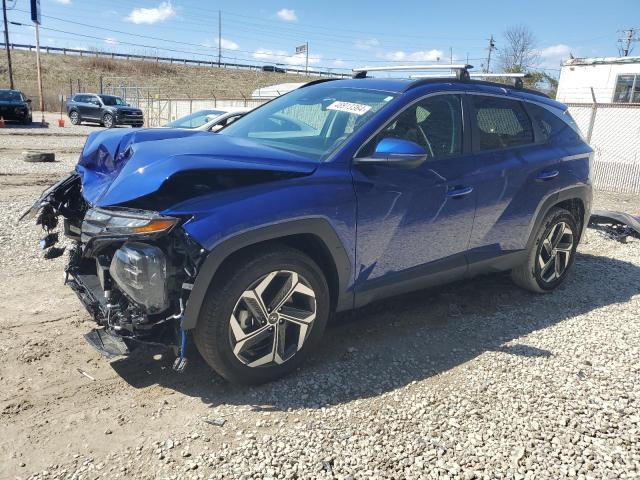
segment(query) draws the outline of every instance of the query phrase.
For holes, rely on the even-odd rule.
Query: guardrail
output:
[[[45,46],[41,46],[40,50],[46,53],[69,54],[77,54],[80,56],[91,56],[117,59],[152,61],[176,64],[199,66],[207,66],[219,68],[237,69],[258,70],[262,71],[264,65],[246,64],[200,60],[172,57],[152,56],[101,51],[96,50],[94,51],[79,49]],[[340,73],[327,71],[294,69],[271,65],[267,65],[291,74],[344,78],[352,76],[347,73]],[[35,50],[36,45],[9,43],[10,49],[26,50],[31,51]],[[0,47],[5,48],[5,43],[0,41]]]

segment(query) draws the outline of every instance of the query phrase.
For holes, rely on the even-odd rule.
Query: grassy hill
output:
[[[280,83],[312,80],[317,78],[300,75],[229,69],[206,66],[191,66],[135,60],[119,60],[95,56],[90,52],[83,56],[41,53],[45,102],[47,110],[57,111],[59,107],[58,95],[70,93],[70,81],[73,85],[74,91],[78,91],[78,81],[82,91],[98,92],[101,76],[104,84],[134,86],[149,90],[152,95],[159,95],[169,98],[241,98],[250,96],[251,92],[257,88]],[[35,52],[12,50],[15,85],[33,99],[36,109],[38,96]],[[8,88],[8,76],[5,52],[0,52],[0,88]]]

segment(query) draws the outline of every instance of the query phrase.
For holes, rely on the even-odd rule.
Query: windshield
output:
[[[7,90],[1,90],[0,93],[0,101],[22,101],[22,99],[20,93],[15,91]]]
[[[125,101],[119,97],[107,95],[100,95],[100,97],[105,106],[125,106],[127,102],[123,102]]]
[[[247,139],[258,143],[296,153],[320,161],[326,159],[352,135],[364,125],[372,115],[396,96],[387,92],[350,88],[333,88],[324,86],[302,88],[278,98],[241,118],[223,130],[219,134]]]
[[[216,117],[221,115],[226,112],[218,110],[201,110],[186,116],[181,117],[165,125],[166,127],[177,128],[197,128],[212,120]]]

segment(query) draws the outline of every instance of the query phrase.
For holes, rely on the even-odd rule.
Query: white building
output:
[[[556,99],[565,103],[593,103],[591,88],[598,103],[640,103],[640,57],[577,58],[568,60],[563,64],[560,75]]]
[[[640,194],[640,57],[621,57],[619,58],[591,58],[571,59],[564,63],[561,71],[556,99],[568,105],[571,114],[595,152],[594,173],[594,182],[597,188],[611,191]]]

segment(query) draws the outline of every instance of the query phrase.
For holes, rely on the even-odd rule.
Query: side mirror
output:
[[[32,104],[32,100],[30,99],[26,99],[26,102],[30,104],[31,102]]]
[[[412,141],[396,138],[383,138],[377,145],[373,156],[353,159],[356,164],[372,164],[392,166],[396,165],[401,167],[412,168],[416,168],[429,158],[427,151],[420,145]]]

